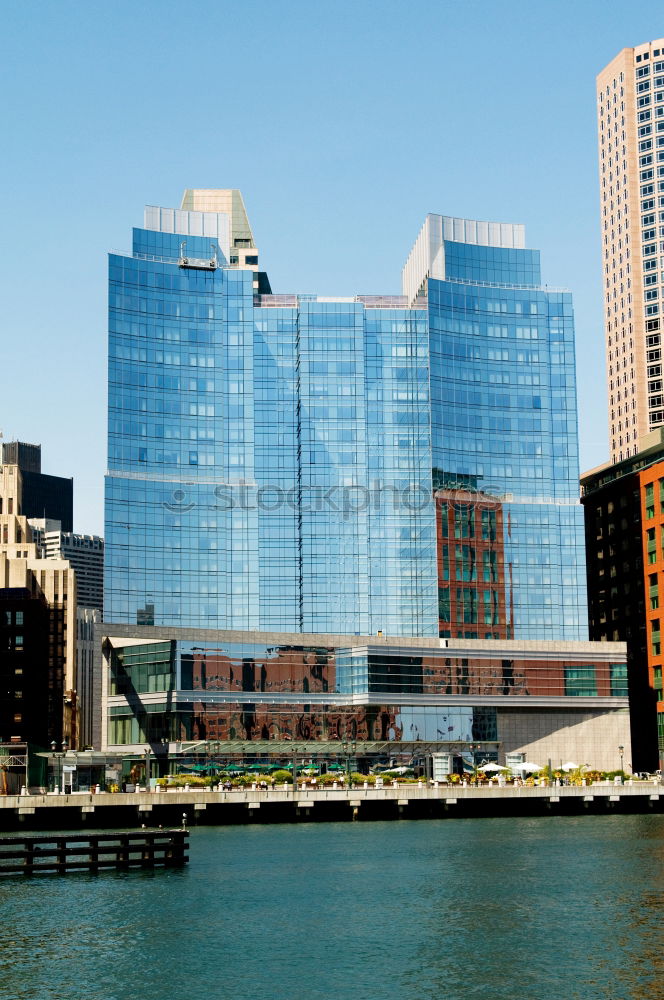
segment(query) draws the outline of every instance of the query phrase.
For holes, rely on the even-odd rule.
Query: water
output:
[[[664,997],[661,920],[664,891],[664,816],[604,817],[466,820],[200,828],[192,831],[191,862],[185,870],[39,877],[0,882],[0,999],[5,1000],[321,1000],[498,1000],[655,999]]]

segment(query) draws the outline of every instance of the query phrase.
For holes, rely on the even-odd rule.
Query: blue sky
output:
[[[158,3],[27,2],[4,7],[0,49],[3,217],[2,336],[0,355],[0,426],[6,437],[42,443],[44,471],[75,478],[75,529],[103,532],[102,480],[105,467],[106,251],[129,248],[131,227],[141,223],[143,204],[178,205],[184,187],[240,187],[274,292],[399,293],[401,267],[427,212],[526,223],[528,245],[541,248],[544,281],[571,288],[575,296],[582,469],[598,464],[608,457],[600,278],[594,75],[622,48],[664,35],[664,13],[655,6],[603,0],[496,2],[485,0],[337,0],[333,3],[255,0],[194,5],[162,0]]]

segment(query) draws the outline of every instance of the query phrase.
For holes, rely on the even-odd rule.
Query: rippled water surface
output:
[[[178,1000],[229,998],[263,1000],[469,1000],[601,998],[641,1000],[664,998],[662,912],[664,892],[664,816],[614,817],[439,821],[200,828],[192,831],[191,862],[185,870],[38,877],[0,881],[0,999],[23,1000]]]

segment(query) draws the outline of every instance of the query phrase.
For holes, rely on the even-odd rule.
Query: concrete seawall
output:
[[[128,793],[86,793],[8,796],[0,797],[0,831],[72,829],[113,829],[144,824],[148,826],[206,825],[250,823],[446,818],[480,816],[561,815],[664,812],[664,785],[652,782],[640,782],[632,785],[598,784],[586,787],[476,787],[408,785],[384,788],[269,790],[240,789],[220,792],[205,789]]]

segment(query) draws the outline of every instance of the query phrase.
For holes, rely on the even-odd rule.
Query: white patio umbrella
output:
[[[561,765],[561,770],[565,771],[569,771],[578,769],[579,765],[573,762],[567,762]]]
[[[501,772],[508,769],[506,767],[498,765],[495,763],[490,763],[478,766],[478,770],[485,773],[494,772]]]
[[[530,772],[533,772],[542,770],[542,766],[531,762],[523,762],[513,766],[512,770],[518,770]]]

